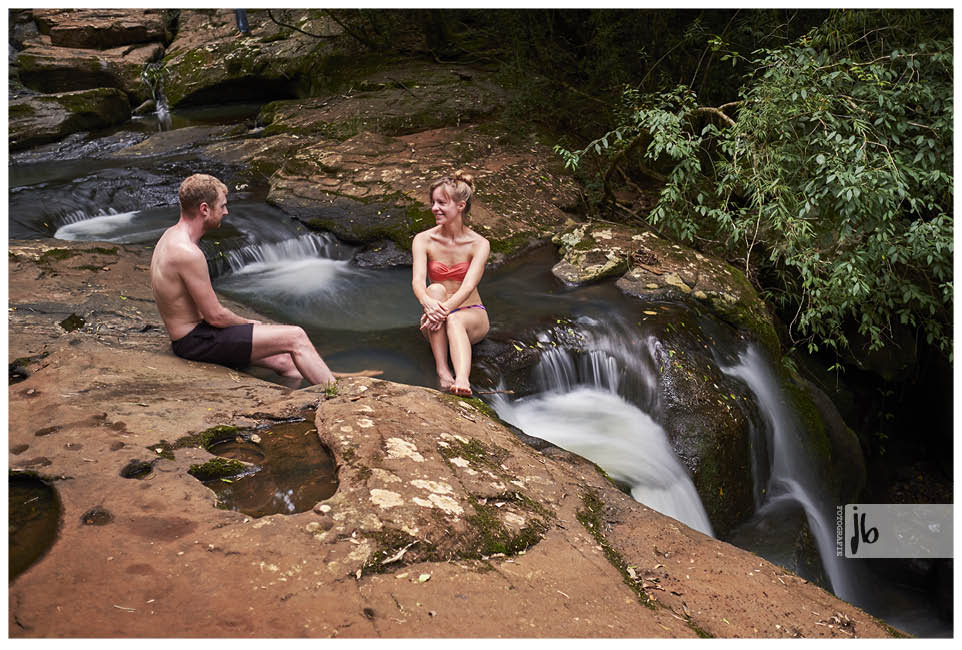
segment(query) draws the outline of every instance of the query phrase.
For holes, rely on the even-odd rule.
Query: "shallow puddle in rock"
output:
[[[42,557],[52,546],[56,540],[61,512],[61,506],[55,490],[43,481],[34,476],[11,474],[9,480],[8,506],[9,545],[8,549],[9,569],[8,580],[12,581]]]
[[[336,468],[332,457],[320,442],[312,421],[281,424],[210,444],[207,451],[220,457],[251,463],[255,466],[234,476],[206,481],[203,483],[215,492],[223,507],[257,517],[273,514],[290,514],[310,510],[316,503],[332,496],[337,490]]]

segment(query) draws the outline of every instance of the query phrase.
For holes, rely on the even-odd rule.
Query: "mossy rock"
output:
[[[214,458],[204,463],[191,465],[187,473],[203,482],[235,476],[243,473],[249,468],[248,464],[234,459],[220,458]]]
[[[125,122],[130,118],[130,105],[126,94],[117,88],[97,88],[89,90],[33,96],[10,101],[9,144],[12,151],[57,141],[75,132],[97,130]]]

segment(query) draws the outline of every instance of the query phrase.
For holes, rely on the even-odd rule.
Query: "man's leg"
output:
[[[303,329],[297,326],[255,324],[253,328],[252,340],[251,363],[255,365],[265,365],[287,376],[291,376],[291,369],[277,356],[287,354],[296,370],[312,385],[320,384],[327,385],[334,382],[335,378],[316,350]]]

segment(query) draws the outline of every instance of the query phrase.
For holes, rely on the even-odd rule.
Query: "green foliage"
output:
[[[699,106],[694,93],[682,85],[669,93],[639,96],[629,89],[623,96],[628,107],[619,126],[578,152],[557,149],[569,167],[577,167],[587,155],[603,156],[614,162],[630,147],[639,145],[647,162],[669,168],[657,206],[648,215],[649,221],[685,241],[721,245],[747,267],[762,265],[775,275],[770,295],[795,314],[791,329],[807,339],[811,352],[824,345],[839,351],[848,348],[851,327],[870,341],[870,350],[884,347],[894,326],[911,326],[951,358],[953,129],[952,44],[949,34],[940,39],[910,14],[895,15],[883,12],[840,12],[799,40],[781,48],[756,50],[738,100],[721,108],[737,110],[735,120],[719,109]]]

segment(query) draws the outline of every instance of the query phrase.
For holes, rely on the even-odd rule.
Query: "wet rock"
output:
[[[27,42],[25,49],[18,54],[19,80],[28,88],[45,93],[52,93],[99,88],[117,88],[126,93],[132,102],[142,102],[151,97],[152,91],[143,79],[144,65],[161,59],[164,49],[160,43],[132,47],[124,46],[106,50],[85,50],[51,45],[48,38],[41,36],[35,40]]]
[[[149,474],[153,471],[153,466],[156,461],[146,461],[135,459],[130,461],[121,469],[120,474],[123,478],[142,478]]]
[[[497,112],[505,105],[506,92],[493,82],[491,72],[475,69],[468,79],[451,67],[424,63],[406,62],[400,65],[382,65],[372,72],[354,80],[352,89],[347,93],[332,94],[312,99],[274,102],[264,108],[260,116],[268,133],[291,133],[343,141],[363,132],[374,132],[389,136],[399,136],[443,127],[476,122]]]
[[[10,453],[14,455],[18,455],[29,449],[29,445],[25,444],[19,444],[17,445],[13,445],[10,449]]]
[[[152,99],[148,99],[133,109],[132,114],[136,116],[140,116],[150,114],[156,110],[156,102]]]
[[[16,362],[12,363],[8,364],[8,381],[10,385],[23,381],[31,375],[24,365]]]
[[[81,517],[81,524],[86,525],[101,526],[106,525],[112,522],[114,518],[112,514],[106,509],[101,506],[96,506],[85,512]]]
[[[371,269],[388,268],[399,266],[410,266],[412,262],[411,252],[399,248],[397,244],[390,240],[371,243],[354,255],[353,260],[359,267]]]
[[[527,146],[504,146],[498,133],[482,132],[476,124],[446,127],[395,137],[363,131],[340,142],[315,136],[303,146],[294,149],[270,179],[269,201],[309,223],[316,218],[316,228],[332,230],[340,236],[359,238],[366,242],[386,238],[407,249],[414,234],[436,224],[429,208],[428,188],[432,182],[463,167],[475,175],[475,191],[467,223],[491,242],[491,263],[496,264],[548,239],[568,218],[561,207],[570,204],[577,195],[571,178],[551,168],[551,149],[534,141]],[[370,216],[357,218],[368,227],[361,227],[335,215],[337,210],[351,207],[352,201],[362,206],[358,211]],[[272,125],[279,129],[279,115]]]
[[[286,29],[269,20],[264,11],[248,11],[250,26],[257,37],[239,37],[233,12],[228,9],[202,11],[181,10],[177,35],[168,48],[164,61],[167,77],[164,87],[171,108],[189,105],[255,101],[263,102],[296,96],[298,88],[311,86],[310,79],[317,75],[323,83],[322,65],[318,65],[334,47],[329,38],[316,39],[301,32]],[[297,11],[305,20],[294,19],[303,31],[331,36],[341,31],[330,19],[322,16],[321,11]]]
[[[59,322],[59,326],[67,332],[72,332],[85,326],[85,320],[81,317],[74,313],[67,317],[67,318]]]
[[[45,467],[51,465],[52,461],[46,457],[43,456],[34,458],[22,460],[17,462],[17,466],[25,468],[36,467]]]
[[[88,90],[32,96],[11,101],[9,105],[9,144],[12,151],[58,140],[73,132],[98,129],[122,123],[129,118],[130,106],[126,94],[114,88],[98,88]]]
[[[556,235],[552,240],[558,247],[563,259],[551,271],[566,284],[579,285],[618,275],[617,287],[626,294],[648,300],[691,300],[701,308],[706,308],[722,319],[738,328],[748,330],[773,353],[778,353],[779,343],[770,315],[754,289],[741,272],[719,259],[704,255],[665,240],[650,231],[622,225],[590,223],[576,226]]]

